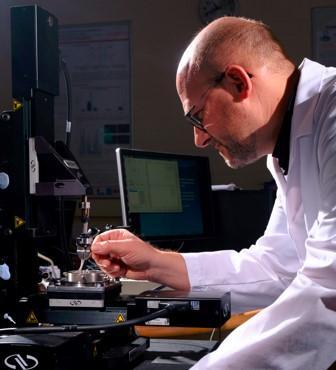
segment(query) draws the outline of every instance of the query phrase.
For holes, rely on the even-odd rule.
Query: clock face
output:
[[[208,24],[217,18],[227,15],[228,16],[236,15],[238,10],[238,0],[200,0],[199,5],[199,11],[201,19],[204,24]]]

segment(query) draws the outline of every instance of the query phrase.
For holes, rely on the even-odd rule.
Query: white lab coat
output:
[[[276,159],[269,155],[267,164],[278,186],[278,194],[272,214],[264,235],[249,250],[194,253],[184,254],[192,289],[202,286],[232,291],[232,302],[249,307],[270,305],[231,333],[215,351],[201,359],[192,369],[202,370],[229,369],[250,370],[254,369],[317,370],[327,369],[336,359],[336,68],[327,68],[306,58],[300,67],[301,75],[295,101],[292,123],[290,147],[290,158],[288,174],[285,178]]]

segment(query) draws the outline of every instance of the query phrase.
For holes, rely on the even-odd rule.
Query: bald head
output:
[[[226,65],[231,64],[236,64],[240,65],[247,70],[253,70],[254,67],[267,67],[276,72],[286,71],[293,68],[293,64],[287,56],[281,44],[266,25],[261,22],[244,18],[232,17],[223,17],[211,23],[206,27],[195,37],[186,50],[181,59],[178,70],[178,76],[182,74],[184,78],[190,78],[195,74],[199,72],[209,74],[209,78],[218,71],[223,71]]]
[[[200,32],[189,45],[180,61],[177,73],[176,86],[186,117],[194,126],[195,145],[199,147],[214,146],[229,165],[234,168],[246,165],[265,155],[272,153],[282,124],[289,100],[296,88],[299,72],[292,61],[288,58],[282,46],[267,26],[260,22],[243,18],[231,17],[223,17],[211,23]]]

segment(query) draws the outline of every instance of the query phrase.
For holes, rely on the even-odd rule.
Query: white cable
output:
[[[213,339],[214,334],[216,330],[216,328],[213,328],[212,332],[210,336],[209,341],[212,341]]]
[[[38,256],[39,258],[44,260],[50,264],[52,272],[52,276],[53,278],[57,278],[55,267],[54,263],[52,259],[40,253],[38,253]]]
[[[11,316],[7,313],[6,312],[3,316],[3,317],[5,320],[9,320],[11,322],[16,325],[16,323]]]
[[[84,265],[85,260],[83,259],[81,259],[80,265],[78,269],[79,274],[82,270]]]

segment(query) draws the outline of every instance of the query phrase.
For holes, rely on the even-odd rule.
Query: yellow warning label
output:
[[[34,324],[38,323],[38,321],[33,311],[30,311],[30,312],[26,320],[26,323],[30,324]]]
[[[19,217],[17,216],[15,216],[14,221],[15,229],[19,228],[20,227],[25,224],[25,221]]]
[[[16,100],[14,100],[13,103],[13,110],[16,111],[19,109],[21,109],[23,105],[22,103]]]
[[[121,313],[119,313],[115,321],[118,323],[126,321],[125,320],[125,319]]]

